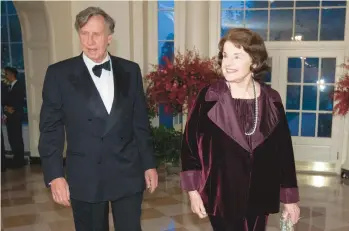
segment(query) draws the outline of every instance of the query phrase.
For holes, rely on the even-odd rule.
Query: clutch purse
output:
[[[292,222],[289,218],[285,218],[281,216],[280,221],[280,230],[283,231],[294,231],[294,226]]]

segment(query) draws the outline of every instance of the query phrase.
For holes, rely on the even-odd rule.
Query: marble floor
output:
[[[16,170],[9,170],[1,175],[1,231],[69,231],[74,229],[71,210],[60,206],[53,203],[50,196],[50,192],[44,187],[42,174],[39,166],[28,166],[24,169]],[[301,198],[301,219],[294,231],[349,231],[349,186],[337,176],[329,176],[298,174]],[[167,175],[161,172],[160,177],[160,185],[156,193],[151,195],[147,194],[144,199],[143,208],[142,223],[143,231],[210,231],[212,230],[207,219],[201,220],[191,213],[187,196],[181,192],[178,186],[179,180],[177,175]],[[269,218],[268,231],[275,231],[279,230],[278,226],[279,214],[274,214]],[[110,218],[110,227],[112,227],[112,221]]]

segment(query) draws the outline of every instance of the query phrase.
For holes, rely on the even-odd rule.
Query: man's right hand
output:
[[[65,178],[61,177],[59,178],[57,178],[51,181],[51,190],[53,199],[56,203],[69,207],[70,205],[70,195],[68,183],[66,182]]]
[[[193,212],[193,213],[197,214],[200,218],[204,218],[207,217],[207,214],[204,206],[203,203],[202,199],[200,195],[197,191],[190,191],[189,194],[190,199],[191,203],[191,208]]]

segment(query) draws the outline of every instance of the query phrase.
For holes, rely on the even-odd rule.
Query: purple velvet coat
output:
[[[182,165],[181,180],[181,187],[187,191],[198,190],[203,200],[208,215],[219,215],[229,219],[237,219],[242,218],[249,214],[261,215],[279,212],[280,202],[287,203],[293,203],[298,202],[299,198],[292,143],[290,133],[281,99],[278,93],[265,84],[261,84],[261,96],[264,96],[259,101],[260,110],[256,138],[252,145],[248,145],[244,132],[239,125],[237,114],[231,102],[231,96],[225,81],[220,81],[201,90],[189,114],[182,145],[181,161]]]

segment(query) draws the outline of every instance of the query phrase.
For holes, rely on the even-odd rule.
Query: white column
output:
[[[187,1],[186,4],[186,34],[185,39],[186,37],[186,49],[191,50],[195,48],[199,53],[202,57],[210,55],[209,54],[209,1]]]

